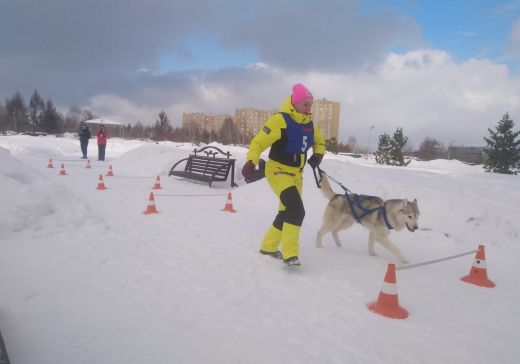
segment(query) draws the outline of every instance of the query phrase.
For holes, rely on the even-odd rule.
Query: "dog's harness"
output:
[[[386,225],[389,230],[393,230],[393,227],[388,220],[384,202],[383,205],[373,208],[369,209],[362,206],[362,202],[374,196],[360,195],[356,194],[351,191],[340,182],[328,174],[327,175],[331,180],[340,186],[344,190],[347,201],[354,217],[358,223],[361,223],[361,219],[370,214],[376,212],[380,212]],[[320,177],[320,179],[317,178],[315,169],[313,169],[314,174],[316,182],[319,188],[321,188],[320,183],[322,179],[322,174],[324,171],[317,167]],[[358,213],[353,207],[357,207],[362,213]]]

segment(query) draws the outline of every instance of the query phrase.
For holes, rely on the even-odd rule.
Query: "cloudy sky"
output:
[[[100,116],[130,123],[152,124],[161,110],[165,110],[175,126],[180,124],[183,112],[227,113],[233,115],[236,107],[277,108],[289,94],[292,83],[302,82],[318,97],[341,102],[340,142],[353,135],[361,145],[367,145],[371,128],[372,144],[382,132],[391,133],[400,126],[416,148],[425,137],[433,137],[445,144],[480,145],[505,112],[509,113],[519,129],[520,123],[520,0],[489,1],[335,0],[213,0],[149,0],[145,1],[129,0],[1,0],[0,8],[0,101],[20,91],[27,103],[34,88],[46,99],[51,98],[64,114],[72,104],[91,110]]]

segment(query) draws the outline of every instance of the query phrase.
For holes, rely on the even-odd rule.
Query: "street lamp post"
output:
[[[373,125],[372,125],[369,130],[368,135],[368,151],[369,155],[371,151],[371,134],[372,130],[376,127]]]
[[[450,141],[448,148],[448,160],[452,159],[451,158],[451,150],[455,141]]]

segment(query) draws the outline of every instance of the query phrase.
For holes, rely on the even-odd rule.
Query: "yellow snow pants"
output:
[[[281,164],[275,161],[269,160],[266,164],[265,172],[266,178],[271,188],[279,199],[279,210],[275,220],[266,233],[261,244],[261,250],[268,252],[276,252],[281,241],[281,251],[284,259],[297,256],[299,252],[299,239],[300,229],[305,213],[301,199],[302,189],[302,173],[299,168],[289,167]]]

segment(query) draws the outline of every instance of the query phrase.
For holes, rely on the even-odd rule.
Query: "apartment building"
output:
[[[277,109],[272,109],[264,110],[253,108],[236,108],[234,118],[229,115],[210,115],[198,112],[192,113],[183,113],[182,127],[189,129],[195,125],[201,127],[209,133],[219,131],[226,118],[232,118],[238,134],[238,139],[240,143],[247,144],[252,137],[259,131],[266,122],[270,116],[277,112]],[[323,99],[314,99],[312,110],[312,119],[324,135],[325,139],[329,139],[335,137],[338,141],[339,129],[340,102],[327,101],[324,97]]]
[[[224,114],[216,115],[209,115],[204,113],[196,112],[194,113],[183,113],[182,123],[182,127],[188,129],[193,126],[202,127],[205,131],[210,132],[216,132],[220,129],[224,122],[228,118],[233,118],[229,115]]]
[[[261,110],[253,108],[236,108],[235,113],[234,122],[239,134],[251,137],[255,135],[266,122],[271,115],[277,111],[276,109],[266,110]]]
[[[340,104],[339,102],[329,101],[324,98],[322,99],[314,99],[311,111],[313,120],[318,127],[324,135],[325,139],[329,139],[333,137],[339,140],[339,126]]]

